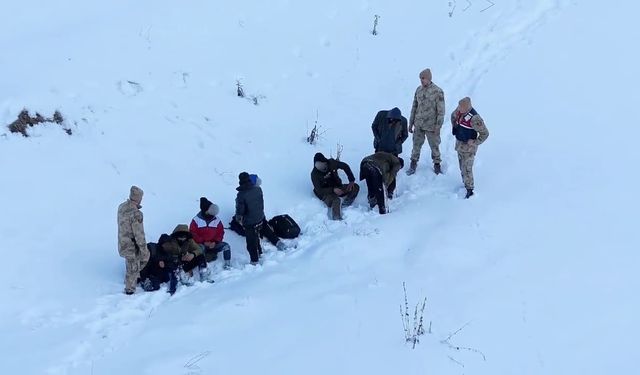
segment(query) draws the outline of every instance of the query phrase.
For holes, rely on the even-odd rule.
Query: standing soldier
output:
[[[458,108],[451,114],[452,132],[456,139],[456,144],[455,149],[458,153],[459,163],[463,181],[466,189],[465,199],[470,198],[474,193],[473,165],[478,146],[488,138],[489,132],[482,118],[473,108],[469,97],[465,97],[459,101]]]
[[[128,295],[134,294],[139,276],[140,272],[149,260],[150,254],[147,248],[143,224],[143,213],[140,211],[143,194],[143,190],[136,186],[131,186],[129,199],[118,206],[118,250],[121,257],[125,258],[126,264],[125,287],[124,292]]]
[[[423,144],[426,136],[431,150],[431,155],[434,166],[434,171],[437,175],[441,173],[441,155],[439,150],[439,146],[441,141],[440,132],[444,121],[445,109],[444,95],[442,89],[432,82],[432,75],[430,69],[425,69],[419,74],[421,85],[417,89],[415,93],[410,118],[408,131],[413,134],[413,148],[411,156],[411,163],[407,174],[411,175],[415,173]]]
[[[374,138],[374,149],[376,153],[380,151],[390,153],[397,157],[402,153],[402,145],[408,137],[407,119],[404,117],[399,109],[396,107],[388,111],[384,110],[378,112],[373,122],[372,127]],[[395,179],[388,187],[387,192],[387,198],[392,199],[396,186]]]

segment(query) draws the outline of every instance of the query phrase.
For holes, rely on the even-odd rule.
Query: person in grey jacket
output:
[[[260,244],[260,237],[261,225],[265,219],[263,194],[262,189],[251,181],[250,175],[246,172],[239,173],[239,186],[235,189],[237,190],[235,219],[244,227],[246,235],[246,246],[250,256],[251,264],[254,265],[258,264],[259,258],[262,252]]]

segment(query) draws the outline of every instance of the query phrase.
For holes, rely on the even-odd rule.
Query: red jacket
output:
[[[208,222],[203,217],[201,213],[193,218],[190,224],[189,230],[191,233],[195,242],[202,245],[205,242],[215,242],[217,243],[222,241],[224,236],[224,225],[218,217],[214,217]]]

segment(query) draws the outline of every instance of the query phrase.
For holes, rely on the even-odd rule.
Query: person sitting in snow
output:
[[[314,194],[330,208],[330,218],[333,220],[342,220],[342,215],[341,208],[351,205],[356,198],[359,192],[359,187],[355,182],[355,178],[348,164],[332,158],[328,159],[321,153],[316,153],[313,160],[314,166],[311,172],[311,178],[314,189],[313,190]],[[338,173],[338,169],[343,170],[347,175],[349,184],[343,184]]]
[[[192,220],[190,224],[189,229],[195,242],[200,245],[202,249],[207,262],[215,261],[218,257],[218,253],[222,252],[224,260],[224,269],[230,269],[231,251],[229,244],[223,241],[224,235],[224,226],[222,222],[218,217],[219,211],[219,207],[210,201],[205,197],[200,197],[200,211]]]
[[[141,273],[141,277],[145,291],[157,290],[161,282],[170,282],[169,291],[171,293],[175,292],[176,280],[179,279],[183,284],[188,285],[193,284],[193,269],[199,268],[200,281],[206,281],[213,282],[207,263],[201,248],[192,238],[189,228],[186,224],[179,224],[175,228],[171,235],[163,234],[160,239],[155,249],[156,253],[153,259]]]
[[[383,185],[388,187],[396,178],[398,172],[404,165],[403,160],[387,152],[378,152],[364,158],[360,165],[360,180],[366,180],[368,191],[368,199],[370,207],[373,208],[378,204],[379,214],[387,214],[385,203],[384,190]]]
[[[274,231],[269,222],[264,218],[260,226],[260,233],[259,231],[260,238],[265,238],[274,246],[280,251],[286,250],[287,246]],[[230,223],[230,229],[231,229],[240,235],[246,236],[246,234],[243,226],[233,217]],[[262,181],[256,174],[249,174],[249,178],[252,184],[256,186],[261,187]]]

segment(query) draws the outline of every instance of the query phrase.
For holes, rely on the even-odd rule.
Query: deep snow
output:
[[[9,124],[24,106],[48,114],[59,108],[75,132],[70,137],[53,125],[33,130],[31,139],[0,132],[0,158],[4,160],[0,231],[6,264],[0,276],[0,369],[3,374],[139,374],[296,373],[581,374],[635,373],[639,282],[635,272],[640,260],[632,237],[638,209],[634,194],[640,157],[633,134],[638,58],[635,48],[640,32],[632,26],[639,6],[630,0],[609,4],[590,1],[504,0],[484,12],[486,2],[474,1],[468,10],[459,0],[450,18],[448,2],[397,1],[241,2],[222,5],[201,1],[178,4],[172,1],[87,3],[74,0],[47,3],[31,0],[5,4],[0,28],[0,84],[6,94],[0,101],[0,124]],[[429,66],[446,95],[448,114],[461,96],[470,95],[492,134],[481,147],[475,164],[477,195],[469,201],[460,199],[461,183],[448,120],[442,130],[446,175],[435,177],[430,171],[425,150],[419,172],[410,178],[402,174],[390,214],[382,217],[365,209],[365,188],[343,222],[328,222],[324,207],[311,193],[309,177],[314,152],[334,153],[338,142],[344,145],[343,158],[356,172],[360,159],[371,152],[370,124],[377,110],[398,106],[407,116],[420,69]],[[202,194],[220,205],[225,222],[232,216],[237,174],[245,169],[263,178],[268,216],[288,212],[304,227],[295,249],[278,254],[271,246],[263,267],[248,268],[243,239],[228,233],[236,269],[226,272],[216,265],[216,284],[181,288],[173,298],[162,292],[125,297],[121,292],[124,265],[116,250],[116,208],[134,183],[146,190],[143,208],[149,241],[195,215]],[[413,351],[404,343],[399,311],[405,281],[411,303],[428,298],[426,317],[434,328]],[[326,131],[319,146],[308,146],[303,140],[316,118]],[[259,106],[235,96],[235,81],[240,79],[247,94],[259,96]],[[464,326],[449,342],[474,350],[454,350],[440,341]],[[375,13],[381,16],[377,36],[369,34]]]

